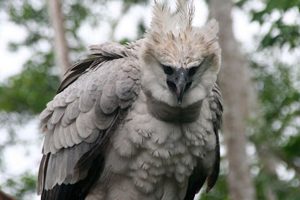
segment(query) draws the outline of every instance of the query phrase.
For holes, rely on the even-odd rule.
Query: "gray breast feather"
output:
[[[46,157],[41,165],[39,173],[39,190],[48,189],[53,188],[55,184],[68,183],[73,183],[85,177],[87,172],[85,171],[75,174],[74,168],[79,159],[90,149],[98,138],[102,137],[103,133],[112,126],[118,109],[126,109],[135,99],[139,91],[139,83],[140,71],[137,64],[136,58],[127,55],[123,46],[116,44],[107,44],[100,46],[93,46],[91,50],[93,55],[97,55],[94,61],[89,60],[89,66],[85,66],[88,62],[82,60],[83,66],[77,63],[73,72],[67,74],[67,78],[63,81],[58,93],[51,102],[48,103],[46,109],[40,114],[41,127],[45,135],[43,153]],[[97,63],[97,66],[93,66],[92,63]]]
[[[206,180],[207,186],[206,191],[209,191],[215,184],[219,175],[220,159],[219,132],[223,110],[222,96],[221,95],[220,90],[217,84],[215,84],[208,98],[209,104],[209,108],[211,115],[211,122],[216,140],[215,150],[208,155],[207,156],[208,160],[205,163],[199,160],[190,177],[186,194],[184,200],[193,200],[196,193],[198,193],[201,188]]]

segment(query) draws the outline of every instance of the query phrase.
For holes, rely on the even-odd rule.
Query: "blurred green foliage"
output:
[[[200,199],[203,200],[229,200],[228,194],[228,190],[226,178],[224,172],[223,174],[221,170],[221,173],[218,179],[216,186],[214,186],[213,190],[207,193],[206,193],[203,188],[203,191]]]
[[[257,192],[257,200],[267,200],[269,189],[275,195],[277,200],[293,200],[300,199],[300,160],[300,136],[299,132],[300,98],[298,81],[300,75],[294,67],[278,61],[276,56],[266,55],[272,64],[267,65],[256,61],[255,56],[250,56],[254,73],[254,79],[258,87],[259,111],[260,116],[255,120],[251,120],[249,135],[252,143],[257,149],[264,148],[274,157],[279,164],[290,170],[292,174],[288,180],[277,173],[268,171],[263,161],[265,157],[256,152],[252,167],[255,172],[255,181]],[[24,65],[22,72],[9,78],[0,84],[0,113],[6,113],[6,123],[10,115],[29,118],[39,113],[54,95],[59,82],[58,72],[54,60],[54,53],[52,45],[53,35],[48,14],[48,9],[44,0],[33,6],[30,0],[18,1],[19,0],[4,1],[0,0],[0,12],[7,12],[10,21],[23,28],[27,33],[24,39],[19,42],[11,41],[9,49],[16,52],[21,48],[28,48],[32,55]],[[265,0],[260,2],[265,6],[260,10],[251,10],[249,14],[254,22],[258,22],[262,26],[271,23],[264,35],[258,35],[261,39],[259,51],[253,52],[253,55],[262,54],[266,51],[272,52],[274,48],[282,48],[287,46],[291,49],[298,47],[300,39],[299,34],[299,24],[286,24],[282,17],[288,12],[296,9],[299,13],[300,0]],[[65,18],[66,32],[68,39],[71,54],[75,59],[83,50],[85,45],[79,35],[79,31],[83,24],[87,23],[97,27],[102,20],[111,21],[112,27],[115,22],[102,12],[109,1],[103,0],[99,1],[93,0],[66,0],[62,2]],[[26,173],[18,177],[9,178],[0,188],[10,188],[9,192],[19,199],[23,199],[27,195],[35,191],[36,176]],[[229,200],[226,178],[226,167],[222,166],[220,177],[215,188],[210,193],[201,195],[201,200]],[[130,7],[136,4],[148,4],[148,0],[123,0],[124,11],[121,17],[128,13]],[[235,3],[242,9],[255,0],[240,0]],[[142,21],[138,29],[138,35],[142,35],[146,29]],[[272,19],[271,14],[279,11],[279,18]],[[130,40],[124,38],[120,43],[125,43]]]
[[[274,62],[271,71],[271,67],[263,66],[257,63],[253,63],[253,67],[256,77],[256,81],[259,86],[258,89],[258,96],[261,104],[260,109],[260,117],[258,120],[254,120],[251,127],[253,132],[250,137],[251,141],[255,144],[257,149],[261,149],[268,152],[271,157],[267,158],[263,155],[259,155],[260,157],[255,165],[260,168],[259,172],[256,179],[258,199],[268,199],[264,188],[268,188],[272,190],[278,199],[286,200],[284,199],[295,200],[300,198],[299,183],[300,168],[299,161],[300,156],[299,152],[300,142],[300,124],[296,121],[300,119],[300,95],[299,88],[296,88],[293,78],[299,76],[292,70],[292,66],[278,62]],[[265,159],[272,159],[295,173],[292,177],[287,180],[278,174],[268,170],[266,166],[261,162]]]
[[[33,198],[32,193],[33,195],[36,191],[36,176],[35,174],[31,174],[26,172],[18,177],[8,178],[4,186],[2,187],[9,188],[11,189],[8,192],[15,195],[13,196],[17,199],[24,199],[24,196],[28,195],[29,198]],[[1,190],[1,186],[0,188]]]
[[[281,0],[266,0],[264,3],[264,8],[260,10],[251,10],[252,21],[257,21],[262,27],[271,22],[271,25],[265,35],[262,35],[260,50],[270,52],[265,54],[266,58],[272,59],[268,65],[253,61],[253,66],[256,82],[258,86],[258,95],[260,102],[260,111],[261,117],[252,124],[253,133],[250,138],[257,149],[264,148],[270,156],[292,173],[291,178],[281,177],[281,174],[271,172],[261,163],[265,157],[261,156],[256,164],[260,169],[256,179],[258,199],[269,199],[266,188],[270,189],[277,199],[284,199],[293,200],[300,199],[300,153],[300,126],[299,122],[300,118],[300,92],[299,83],[300,77],[299,64],[299,60],[292,66],[280,61],[275,54],[270,53],[274,49],[284,51],[285,47],[289,47],[291,54],[294,48],[299,48],[300,42],[299,34],[300,30],[300,25],[297,20],[300,16],[300,0],[293,0],[289,1]],[[285,22],[286,15],[292,12],[296,14],[295,18],[288,23]],[[274,17],[274,13],[278,13],[278,17]]]
[[[288,47],[291,54],[295,48],[299,49],[300,39],[299,35],[300,31],[300,25],[297,21],[300,17],[300,0],[260,0],[264,7],[260,10],[252,10],[248,11],[249,4],[253,3],[257,0],[240,0],[235,2],[238,7],[246,12],[251,16],[253,22],[258,22],[261,27],[266,27],[267,31],[256,36],[260,39],[260,45],[257,51],[252,53],[249,57],[252,63],[254,81],[257,86],[259,106],[258,111],[259,116],[249,121],[249,135],[251,144],[255,146],[256,150],[252,164],[252,169],[254,176],[254,181],[256,186],[257,200],[295,200],[300,199],[300,122],[300,81],[299,60],[292,66],[280,61],[278,53]],[[211,194],[202,194],[201,200],[229,199],[227,188],[227,184],[224,180],[224,171],[219,181]],[[284,16],[288,13],[294,11],[297,15],[293,23],[285,23]],[[264,63],[257,61],[256,56],[267,58]],[[275,172],[267,168],[269,163],[274,165]],[[282,166],[281,173],[278,173],[278,166]],[[274,17],[274,13],[279,13],[278,18]],[[282,172],[282,168],[290,171],[286,172]],[[261,150],[267,152],[262,154]]]
[[[252,17],[252,21],[258,22],[262,26],[266,25],[267,29],[266,33],[262,36],[263,38],[261,42],[261,49],[277,46],[282,47],[287,44],[291,48],[299,47],[300,43],[299,35],[300,29],[299,24],[296,24],[296,17],[295,20],[295,24],[291,23],[285,23],[284,18],[286,14],[292,11],[300,13],[300,0],[261,0],[261,2],[264,5],[262,9],[258,10],[255,9],[251,10],[250,14]],[[248,3],[252,3],[256,0],[239,0],[236,4],[241,7],[245,6]],[[274,15],[275,12],[278,15]]]
[[[41,55],[43,59],[39,60],[31,60],[27,61],[21,73],[9,78],[5,83],[0,86],[0,92],[1,96],[0,103],[0,110],[8,112],[16,112],[20,113],[37,114],[44,108],[46,104],[53,96],[58,86],[59,82],[59,78],[55,75],[51,75],[49,66],[53,66],[53,54],[52,52],[49,54]]]

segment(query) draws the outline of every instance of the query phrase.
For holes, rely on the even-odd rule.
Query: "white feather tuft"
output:
[[[191,28],[194,15],[194,10],[193,1],[181,0],[177,0],[176,3],[176,8],[175,12],[171,12],[171,8],[165,3],[158,1],[155,0],[155,3],[153,9],[153,15],[151,24],[151,28],[153,32],[170,32],[170,31],[174,33]]]

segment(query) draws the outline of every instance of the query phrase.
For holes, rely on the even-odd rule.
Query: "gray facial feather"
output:
[[[153,116],[157,118],[158,119],[168,122],[174,122],[189,123],[194,121],[198,118],[202,102],[202,101],[197,102],[185,108],[175,107],[169,106],[168,104],[159,101],[150,96],[149,96],[147,104],[149,112],[151,112]]]

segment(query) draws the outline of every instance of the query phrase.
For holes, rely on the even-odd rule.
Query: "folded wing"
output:
[[[131,52],[131,47],[112,43],[91,47],[91,55],[77,63],[67,72],[57,94],[52,101],[47,104],[47,108],[40,115],[41,123],[41,127],[45,135],[43,150],[43,158],[40,166],[38,191],[42,194],[42,199],[84,199],[90,188],[100,175],[104,164],[104,157],[107,143],[119,121],[121,120],[120,116],[124,115],[136,98],[139,92],[140,86],[140,72],[136,58]]]

